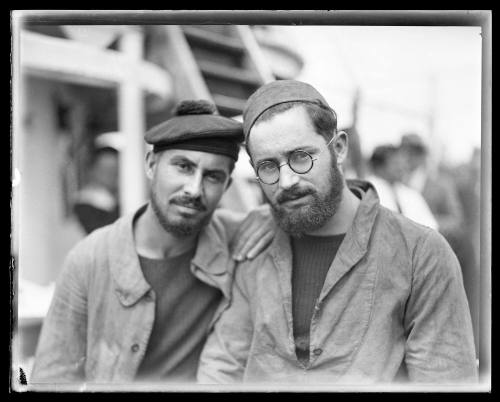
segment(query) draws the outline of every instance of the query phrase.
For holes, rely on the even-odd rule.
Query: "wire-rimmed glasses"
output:
[[[318,160],[319,152],[315,157],[306,151],[302,150],[295,150],[289,154],[287,162],[280,165],[277,162],[269,160],[264,161],[258,164],[256,171],[257,177],[258,180],[265,184],[270,185],[277,183],[280,177],[280,170],[282,166],[288,165],[292,171],[298,174],[304,174],[309,172],[314,167],[314,161]],[[332,143],[336,136],[335,136],[328,142],[327,147]]]

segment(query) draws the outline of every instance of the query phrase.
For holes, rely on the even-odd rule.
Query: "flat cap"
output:
[[[309,84],[300,81],[292,80],[277,80],[264,85],[254,92],[247,101],[243,114],[243,128],[246,139],[256,121],[265,111],[274,106],[279,104],[298,101],[303,102],[317,102],[318,100],[326,106],[330,107],[323,96],[313,87]]]
[[[206,101],[183,101],[177,106],[173,117],[155,126],[146,132],[144,137],[146,142],[153,145],[153,152],[159,152],[166,149],[185,149],[226,155],[237,161],[240,145],[244,138],[241,122],[215,114],[216,110],[214,105]]]

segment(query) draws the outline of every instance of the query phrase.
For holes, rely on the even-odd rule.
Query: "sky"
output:
[[[352,103],[356,89],[359,89],[358,129],[363,153],[368,156],[375,146],[386,143],[397,144],[403,134],[410,131],[420,133],[432,148],[434,158],[453,164],[464,162],[470,157],[473,148],[481,146],[481,27],[423,27],[357,26],[282,26],[277,29],[282,37],[286,38],[288,46],[300,54],[304,60],[304,67],[297,78],[310,83],[322,93],[339,116],[339,126],[349,126],[352,121]]]

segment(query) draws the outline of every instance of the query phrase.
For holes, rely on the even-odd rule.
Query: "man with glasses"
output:
[[[319,92],[308,84],[290,79],[264,85],[249,98],[244,111],[244,131],[250,160],[280,228],[269,247],[254,260],[240,264],[236,270],[231,305],[221,316],[210,335],[201,357],[197,380],[202,383],[261,382],[297,384],[304,383],[385,383],[405,380],[437,383],[477,381],[477,372],[471,323],[458,262],[446,241],[436,231],[418,224],[381,206],[372,184],[360,180],[346,181],[341,170],[348,151],[348,136],[337,129],[337,116]]]

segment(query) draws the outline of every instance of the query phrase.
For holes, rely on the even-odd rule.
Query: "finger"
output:
[[[266,241],[268,241],[274,237],[274,231],[269,229],[269,228],[264,229],[266,230],[260,230],[254,237],[250,238],[248,242],[245,245],[244,249],[242,249],[242,254],[243,258],[247,258],[246,257],[249,253],[251,251],[258,246],[262,239]],[[262,247],[263,246],[259,246],[259,252]]]
[[[240,256],[243,258],[246,253],[258,242],[259,238],[265,234],[270,230],[269,226],[264,224],[261,220],[255,219],[246,219],[251,222],[249,223],[246,228],[240,228],[237,235],[232,243],[233,247],[232,246],[234,256]]]
[[[245,254],[258,242],[261,236],[262,236],[270,230],[274,230],[269,228],[269,217],[271,213],[270,206],[266,204],[258,207],[249,213],[242,223],[235,236],[233,241],[231,243],[233,258],[239,261],[240,260],[244,259]]]
[[[275,233],[274,229],[268,225],[264,225],[259,227],[254,230],[252,234],[248,238],[245,243],[242,243],[238,253],[234,254],[239,258],[235,258],[240,261],[244,260],[247,253],[266,235],[269,233]]]
[[[244,256],[243,252],[246,252],[245,247],[245,246],[248,242],[250,238],[248,234],[248,233],[243,236],[239,237],[241,238],[235,239],[232,254],[234,259],[240,261],[244,259],[243,256]]]
[[[246,258],[248,259],[252,259],[258,255],[271,243],[274,237],[275,233],[273,232],[269,232],[264,235],[252,249],[246,254]]]
[[[245,255],[254,247],[266,232],[263,232],[262,228],[258,229],[260,230],[255,230],[246,240],[245,242],[240,244],[239,251],[235,256],[240,257],[240,259],[245,259]]]
[[[248,218],[244,220],[234,236],[232,243],[233,249],[233,253],[235,254],[240,252],[243,246],[254,232],[251,228],[252,220],[248,219]]]

